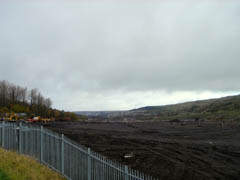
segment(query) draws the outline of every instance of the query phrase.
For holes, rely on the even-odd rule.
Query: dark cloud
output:
[[[148,2],[111,2],[53,1],[49,2],[25,1],[2,1],[0,5],[0,56],[1,66],[0,77],[9,81],[30,87],[37,87],[42,90],[48,95],[54,98],[57,107],[67,107],[71,109],[77,108],[81,101],[75,101],[73,106],[70,102],[70,97],[74,95],[85,101],[90,101],[94,96],[101,104],[87,102],[86,107],[97,108],[108,102],[108,109],[112,103],[123,108],[137,106],[145,103],[135,100],[140,97],[139,92],[154,96],[167,95],[161,92],[199,92],[203,93],[207,91],[224,93],[239,92],[240,86],[239,82],[240,72],[238,68],[240,64],[240,20],[240,3],[235,1],[212,1],[198,2],[194,1]],[[121,101],[121,94],[129,94],[125,101]],[[128,99],[132,96],[136,103],[129,105]],[[62,105],[69,100],[68,105]]]

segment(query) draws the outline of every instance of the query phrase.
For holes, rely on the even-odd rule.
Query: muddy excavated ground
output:
[[[240,128],[239,124],[224,124],[223,128],[219,123],[205,122],[199,125],[193,122],[189,122],[185,124],[176,123],[175,125],[168,122],[128,123],[110,123],[64,122],[57,122],[45,126],[59,133],[62,133],[81,144],[90,147],[94,150],[132,167],[146,173],[163,180],[240,180]],[[123,158],[128,154],[134,155],[130,158]]]

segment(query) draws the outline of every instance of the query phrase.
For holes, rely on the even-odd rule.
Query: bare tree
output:
[[[45,99],[44,104],[46,108],[50,109],[52,105],[52,102],[50,98],[46,98],[48,99]]]
[[[38,92],[37,97],[37,103],[35,103],[39,106],[43,106],[44,104],[44,99],[40,92]]]
[[[33,105],[35,105],[37,104],[38,94],[38,89],[34,88],[36,89],[33,89],[31,90],[29,95],[30,103],[31,107]]]
[[[9,84],[8,93],[9,99],[11,104],[14,104],[17,100],[17,87],[13,84]]]
[[[20,101],[25,104],[27,103],[27,88],[22,88],[21,90],[20,97]]]
[[[7,103],[8,98],[7,100],[8,93],[8,83],[5,81],[0,81],[0,105],[5,106]]]

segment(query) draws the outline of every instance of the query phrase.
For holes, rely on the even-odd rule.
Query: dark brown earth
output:
[[[178,123],[172,124],[165,122],[131,123],[104,123],[70,122],[58,122],[47,125],[47,127],[57,132],[62,133],[81,144],[90,147],[94,150],[141,171],[163,180],[240,180],[240,128],[239,124],[224,124],[223,128],[219,123],[205,122],[199,125],[193,122],[182,124]],[[127,154],[133,154],[132,158],[123,158]]]

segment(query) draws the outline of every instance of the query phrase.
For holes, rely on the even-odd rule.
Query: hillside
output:
[[[238,96],[233,96],[225,97],[217,99],[204,100],[200,101],[195,101],[177,104],[172,105],[160,106],[148,106],[133,110],[131,111],[134,112],[143,112],[154,115],[158,116],[159,119],[186,118],[199,118],[216,119],[214,120],[223,119],[231,119],[233,120],[240,119],[240,95],[236,95]]]
[[[46,118],[63,119],[67,119],[74,120],[78,118],[74,113],[70,112],[66,112],[53,108],[52,107],[53,101],[49,98],[45,98],[38,89],[34,88],[35,89],[28,90],[27,87],[23,87],[18,85],[16,85],[7,81],[1,81],[0,79],[0,119],[4,117],[9,118],[9,116],[13,115],[18,114],[18,119],[24,119],[30,118],[36,116],[40,116]]]

